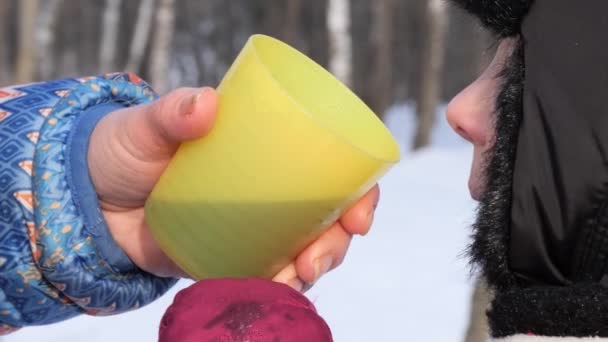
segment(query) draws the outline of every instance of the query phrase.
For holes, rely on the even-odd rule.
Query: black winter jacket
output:
[[[495,294],[487,311],[491,334],[495,341],[561,341],[608,340],[608,0],[451,0],[474,15],[499,38],[518,37],[518,45],[502,74],[502,89],[496,101],[496,142],[488,157],[485,192],[480,203],[470,254],[473,264],[477,266]]]

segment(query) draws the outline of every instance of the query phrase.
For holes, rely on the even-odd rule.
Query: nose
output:
[[[488,143],[491,130],[490,124],[490,120],[494,105],[492,93],[492,81],[480,77],[454,97],[447,106],[446,117],[449,124],[455,132],[475,146],[484,146]]]

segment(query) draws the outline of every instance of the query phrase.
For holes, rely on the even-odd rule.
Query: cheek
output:
[[[478,200],[481,194],[483,185],[483,181],[482,177],[483,171],[480,149],[481,148],[475,147],[474,152],[468,184],[469,190],[471,195],[473,199]]]
[[[487,154],[488,150],[492,147],[493,138],[490,139],[491,142],[482,146],[474,146],[473,155],[473,159],[468,183],[470,192],[472,197],[476,200],[480,200],[481,194],[483,193],[485,184],[485,170],[487,166]]]

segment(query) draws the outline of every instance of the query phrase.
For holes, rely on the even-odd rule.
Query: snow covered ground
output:
[[[399,341],[423,341],[442,342],[461,341],[467,322],[472,285],[463,251],[468,241],[468,225],[472,222],[475,205],[469,198],[466,186],[472,149],[449,129],[440,109],[432,147],[413,155],[408,150],[414,123],[412,111],[406,104],[389,109],[387,124],[402,145],[403,159],[381,182],[382,195],[372,231],[368,236],[356,238],[343,265],[326,276],[307,294],[331,327],[336,342]],[[1,339],[10,342],[42,340],[46,342],[85,341],[156,341],[159,321],[176,292],[191,283],[183,280],[172,290],[156,302],[135,312],[111,317],[80,317],[51,326],[29,328]]]

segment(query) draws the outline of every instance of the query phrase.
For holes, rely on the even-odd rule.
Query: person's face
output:
[[[480,76],[451,100],[446,111],[447,120],[454,131],[472,144],[474,149],[472,165],[469,180],[469,190],[473,199],[480,200],[483,191],[485,159],[485,154],[492,146],[494,139],[493,115],[495,110],[495,101],[500,89],[500,80],[498,75],[502,70],[516,43],[511,39],[506,39],[501,42],[491,63]]]

